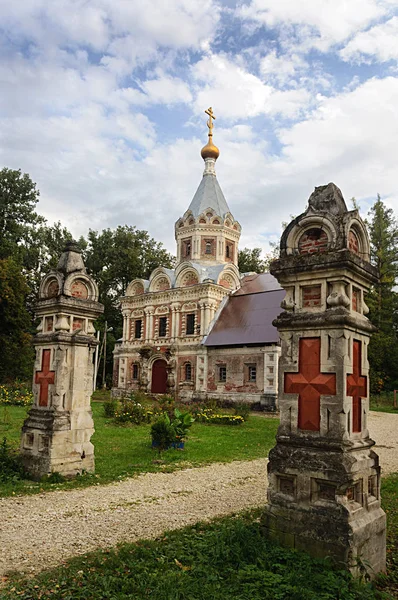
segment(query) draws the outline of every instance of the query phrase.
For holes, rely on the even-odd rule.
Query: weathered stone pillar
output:
[[[306,551],[314,556],[330,556],[353,571],[358,560],[371,568],[371,575],[385,569],[385,515],[380,505],[380,466],[367,427],[369,382],[367,352],[369,337],[374,328],[365,315],[367,311],[363,296],[377,280],[377,273],[369,261],[369,242],[365,226],[356,210],[348,211],[340,191],[333,183],[315,189],[309,200],[309,208],[286,228],[281,240],[280,259],[271,264],[271,272],[287,291],[282,312],[274,323],[280,332],[282,343],[279,373],[279,403],[281,419],[276,446],[270,451],[268,501],[263,521],[268,535],[284,545]]]
[[[58,472],[66,476],[74,476],[82,471],[94,471],[94,449],[90,439],[94,431],[90,402],[93,386],[93,353],[98,342],[94,336],[95,331],[93,323],[103,311],[103,305],[98,303],[98,289],[94,281],[86,273],[80,250],[74,242],[68,242],[56,269],[48,274],[41,282],[36,314],[40,321],[37,333],[33,341],[36,352],[33,381],[34,403],[22,428],[21,453],[25,468],[35,477],[39,478],[43,475]]]

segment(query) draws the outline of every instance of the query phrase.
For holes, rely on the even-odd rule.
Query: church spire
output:
[[[219,156],[220,152],[218,148],[213,144],[213,126],[214,128],[213,122],[216,118],[213,113],[212,107],[209,107],[205,112],[209,117],[207,124],[209,130],[208,135],[208,143],[202,148],[201,153],[202,158],[206,161],[206,159],[210,158],[216,160]]]
[[[175,227],[175,235],[177,243],[177,263],[189,260],[205,266],[215,266],[230,263],[236,266],[238,258],[238,244],[240,236],[240,226],[231,213],[216,176],[215,163],[219,155],[219,150],[213,143],[213,122],[215,118],[211,107],[204,112],[209,116],[207,123],[208,131],[208,142],[200,151],[205,164],[202,180],[184,216],[177,221]]]

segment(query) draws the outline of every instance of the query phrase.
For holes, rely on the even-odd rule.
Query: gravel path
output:
[[[72,556],[82,554],[100,547],[109,547],[121,542],[132,542],[141,538],[154,538],[167,529],[174,529],[216,517],[263,505],[266,501],[266,458],[252,461],[237,461],[227,464],[214,464],[203,468],[187,469],[169,474],[146,474],[114,484],[77,490],[53,492],[30,496],[0,499],[1,528],[0,533],[0,577],[11,570],[33,573],[60,563]],[[371,435],[380,444],[377,448],[384,474],[398,471],[398,415],[372,412],[369,424]]]

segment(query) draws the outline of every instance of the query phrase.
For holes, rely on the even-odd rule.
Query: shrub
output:
[[[4,483],[12,481],[17,481],[21,479],[26,478],[26,474],[20,460],[18,452],[12,448],[7,442],[5,436],[0,446],[0,482]]]
[[[236,403],[234,406],[234,415],[239,416],[240,416],[246,421],[249,419],[251,407],[250,404],[242,402],[243,403]]]
[[[116,414],[118,405],[118,401],[115,399],[110,399],[106,401],[105,401],[103,406],[104,412],[104,416],[107,418],[114,418]]]
[[[188,430],[196,419],[188,412],[182,412],[178,409],[175,409],[172,418],[166,413],[162,414],[151,427],[152,445],[156,447],[161,451],[168,448],[174,444],[178,444],[184,441],[188,434]]]
[[[175,398],[171,396],[167,395],[161,395],[157,400],[159,407],[160,412],[161,414],[165,413],[169,415],[171,421],[174,417],[174,412],[176,407]]]
[[[121,408],[115,411],[115,421],[119,423],[132,423],[138,425],[144,423],[150,423],[152,419],[153,415],[153,411],[147,410],[142,404],[132,399],[128,400],[123,400],[121,404]]]
[[[27,383],[17,380],[11,384],[6,384],[0,385],[0,404],[6,405],[25,406],[29,406],[33,401],[33,394]]]
[[[163,451],[169,448],[176,440],[176,436],[175,431],[171,423],[169,416],[165,413],[152,424],[151,429],[152,444],[158,448],[159,452]]]

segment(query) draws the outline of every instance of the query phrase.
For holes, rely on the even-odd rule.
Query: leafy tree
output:
[[[39,192],[35,184],[30,178],[28,174],[22,174],[21,170],[15,170],[4,168],[0,172],[0,258],[13,257],[23,264],[28,257],[29,249],[35,236],[35,228],[45,223],[45,219],[34,211],[39,198]]]
[[[268,255],[264,258],[265,259],[261,258],[262,250],[261,248],[256,248],[252,249],[244,248],[238,252],[238,266],[240,273],[244,273],[251,272],[261,273],[267,270],[272,257]]]
[[[0,261],[0,382],[12,381],[16,378],[26,378],[30,379],[32,371],[33,353],[31,345],[31,316],[27,310],[25,301],[29,290],[24,277],[17,262],[12,258],[2,259]]]
[[[392,387],[398,385],[398,296],[394,289],[398,275],[398,225],[394,216],[392,209],[387,208],[378,195],[377,200],[370,211],[370,218],[368,225],[371,247],[371,262],[378,270],[380,279],[378,284],[374,286],[367,299],[370,310],[369,317],[373,324],[378,328],[378,332],[373,335],[369,347],[369,358],[371,369],[371,383],[373,391],[379,391],[383,386]]]

